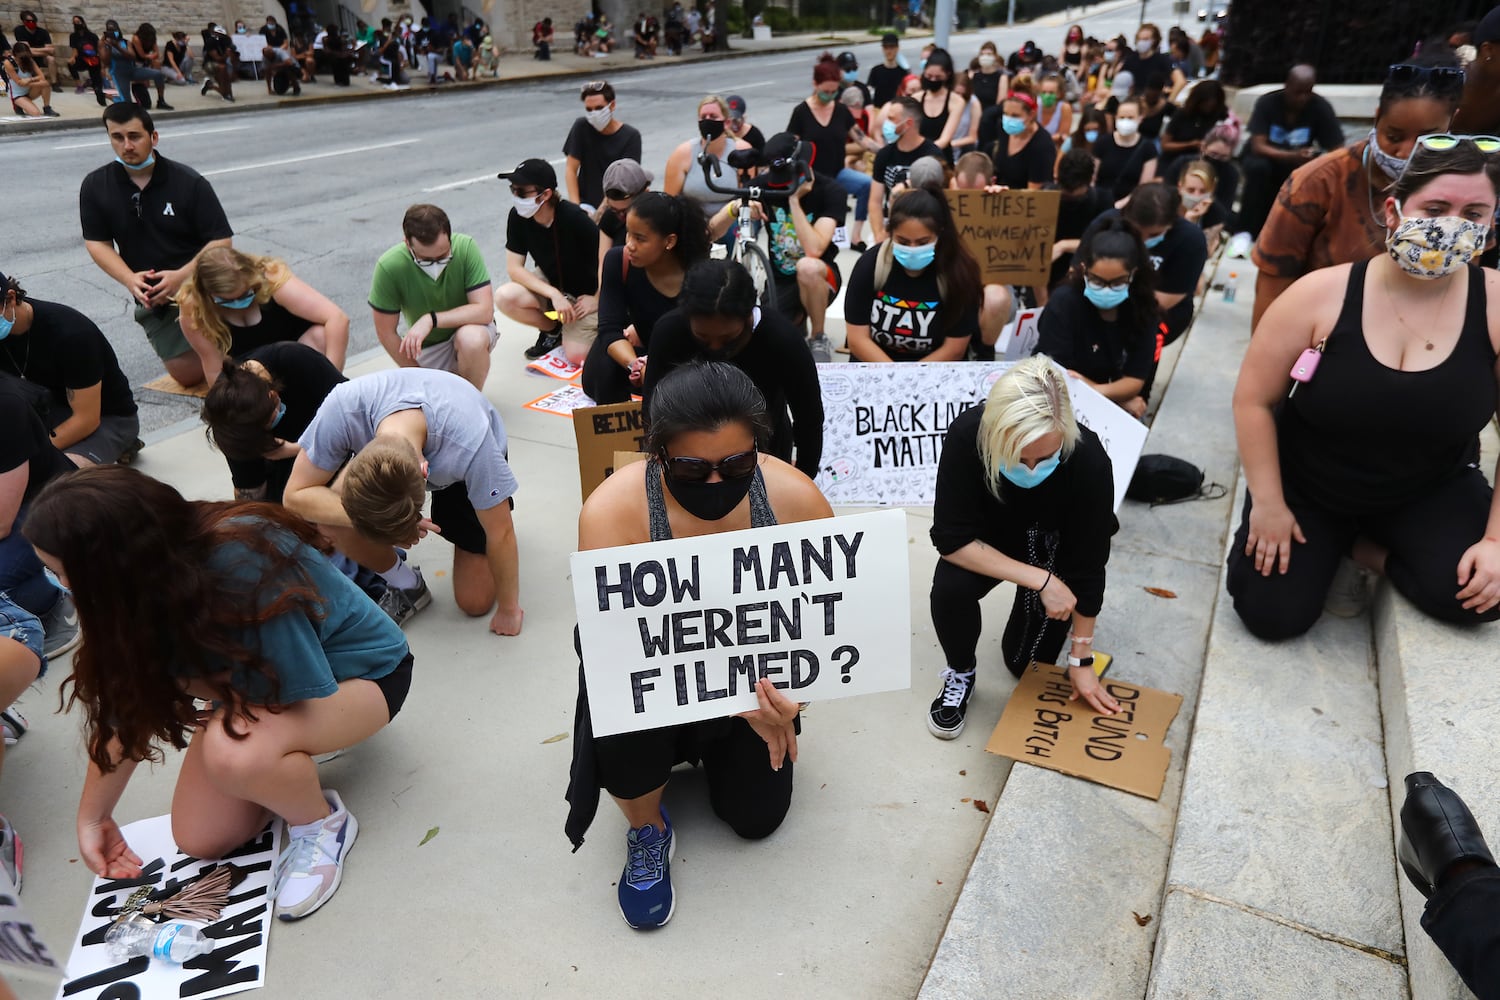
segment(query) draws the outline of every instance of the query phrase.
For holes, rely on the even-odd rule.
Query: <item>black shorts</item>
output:
[[[441,536],[462,551],[482,555],[487,552],[487,535],[468,497],[465,484],[461,481],[433,491],[431,505],[431,520],[440,528]]]
[[[380,678],[372,680],[380,689],[386,701],[390,720],[394,720],[402,707],[409,691],[414,661],[413,656],[409,650],[393,671]]]
[[[782,314],[795,322],[805,318],[805,311],[800,296],[800,291],[796,275],[773,274],[773,281],[777,307]],[[832,303],[837,296],[842,284],[841,272],[835,263],[824,261],[827,282],[829,290],[828,302]]]

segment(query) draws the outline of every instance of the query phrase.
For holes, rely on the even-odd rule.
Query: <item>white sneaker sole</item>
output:
[[[951,730],[945,730],[936,725],[929,714],[927,717],[927,727],[930,733],[937,738],[950,741],[957,738],[963,730],[966,722],[961,723],[955,728]]]

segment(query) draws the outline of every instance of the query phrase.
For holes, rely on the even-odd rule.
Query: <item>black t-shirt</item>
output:
[[[265,38],[268,46],[275,48],[281,48],[286,46],[288,39],[286,31],[278,24],[263,27],[261,32]]]
[[[228,37],[217,32],[203,32],[203,55],[205,60],[227,64],[233,61],[235,50]]]
[[[1165,123],[1171,118],[1174,112],[1174,106],[1168,102],[1164,101],[1154,109],[1142,109],[1142,116],[1140,122],[1139,134],[1142,138],[1155,140],[1160,137]]]
[[[1156,365],[1156,328],[1150,324],[1137,321],[1129,304],[1119,307],[1114,321],[1106,321],[1099,310],[1073,284],[1062,284],[1053,290],[1038,322],[1039,339],[1034,353],[1045,354],[1064,367],[1076,371],[1094,383],[1108,383],[1123,378],[1149,380]]]
[[[884,105],[898,96],[901,84],[908,74],[907,70],[897,65],[888,67],[883,62],[871,68],[867,77],[867,81],[872,93],[872,105]]]
[[[1163,137],[1176,142],[1201,141],[1211,128],[1223,118],[1209,114],[1191,114],[1184,111],[1177,111],[1163,127]]]
[[[1183,298],[1171,309],[1165,310],[1163,318],[1167,325],[1167,343],[1173,341],[1185,331],[1193,316],[1197,283],[1207,259],[1207,247],[1202,229],[1178,216],[1164,234],[1161,243],[1148,249],[1155,273],[1155,291],[1171,294],[1182,294]],[[1113,209],[1098,217],[1085,234],[1085,239],[1106,219],[1119,217],[1119,211]]]
[[[608,135],[598,131],[582,116],[574,121],[563,146],[563,153],[578,160],[580,165],[578,180],[580,203],[598,207],[603,201],[603,176],[606,169],[619,159],[641,160],[642,141],[640,132],[632,126],[622,123],[620,128]]]
[[[1143,58],[1133,49],[1128,49],[1125,53],[1122,68],[1133,74],[1132,94],[1139,95],[1151,77],[1158,74],[1170,85],[1174,66],[1171,57],[1166,53],[1158,51],[1149,57]]]
[[[577,296],[596,294],[598,286],[598,260],[599,230],[587,213],[573,203],[560,199],[555,202],[555,216],[551,226],[544,226],[535,220],[522,218],[514,209],[510,212],[507,225],[506,250],[520,254],[529,254],[549,284],[568,295]]]
[[[1038,127],[1031,138],[1015,156],[1009,153],[1009,137],[1001,129],[989,149],[994,168],[994,183],[1014,189],[1026,189],[1030,183],[1047,184],[1053,183],[1056,149],[1049,132]],[[985,113],[985,118],[994,114],[998,120],[1000,108],[996,107]]]
[[[254,360],[264,366],[278,386],[281,401],[286,404],[286,411],[270,432],[286,441],[297,442],[311,423],[321,405],[333,388],[347,379],[324,355],[303,343],[283,342],[258,347],[238,360],[242,363]],[[272,463],[265,459],[243,460],[227,459],[236,489],[253,489],[267,483]],[[289,465],[291,460],[276,460]],[[278,485],[285,484],[282,476]]]
[[[881,148],[875,155],[872,174],[874,180],[884,185],[887,205],[893,188],[906,181],[910,166],[919,159],[930,156],[945,159],[942,150],[929,140],[925,140],[915,150],[908,152],[900,149],[897,144],[891,143]]]
[[[760,129],[756,125],[751,125],[747,130],[744,135],[739,138],[748,143],[753,149],[760,150],[764,148],[766,142],[766,138]]]
[[[1130,146],[1122,146],[1117,143],[1113,132],[1106,132],[1097,139],[1092,148],[1093,155],[1098,162],[1095,184],[1104,191],[1115,191],[1117,183],[1126,176],[1126,169],[1142,143],[1138,142]],[[1135,187],[1133,182],[1129,188]]]
[[[626,216],[610,208],[606,208],[601,214],[598,223],[598,228],[610,241],[613,247],[622,247],[625,241],[627,232]]]
[[[1263,95],[1255,102],[1247,130],[1250,136],[1262,135],[1275,147],[1285,150],[1298,149],[1316,144],[1325,152],[1341,147],[1344,143],[1344,133],[1331,104],[1321,96],[1314,94],[1300,112],[1288,124],[1284,90],[1276,90]]]
[[[114,243],[121,257],[132,271],[177,269],[192,260],[208,242],[232,237],[233,231],[211,184],[193,169],[157,154],[151,178],[143,190],[136,187],[121,164],[112,162],[90,172],[81,183],[80,212],[84,240]]]
[[[93,65],[99,65],[100,49],[98,36],[94,32],[85,30],[74,30],[69,37],[69,46],[74,52],[75,60],[87,60],[91,55],[95,61]],[[85,61],[84,65],[90,65]]]
[[[999,97],[999,86],[1005,76],[998,67],[993,72],[987,73],[976,71],[971,74],[970,79],[972,96],[978,99],[982,109],[987,109],[996,105]]]
[[[894,361],[920,361],[942,346],[947,338],[962,338],[966,343],[979,328],[977,302],[956,317],[943,311],[936,267],[932,265],[914,277],[893,260],[887,279],[881,289],[874,288],[877,264],[884,245],[878,245],[864,252],[852,271],[845,294],[844,305],[846,324],[868,325],[871,338]]]
[[[52,44],[52,38],[47,29],[39,26],[34,29],[29,29],[24,25],[18,25],[14,31],[14,41],[18,43],[25,42],[34,49]],[[39,66],[46,65],[47,57],[37,53],[34,57]]]
[[[10,472],[25,464],[29,465],[29,475],[22,502],[29,503],[53,477],[75,469],[71,461],[52,445],[49,431],[18,388],[8,380],[0,379],[0,427],[7,429],[0,436],[0,474]]]
[[[625,248],[617,247],[608,251],[604,259],[599,300],[598,338],[606,346],[623,339],[625,326],[634,325],[642,345],[639,354],[649,354],[652,334],[658,321],[677,306],[677,300],[662,293],[651,283],[645,269],[626,266]]]
[[[1054,231],[1056,240],[1079,239],[1095,218],[1113,207],[1113,200],[1107,190],[1097,186],[1090,186],[1082,196],[1070,197],[1064,194],[1060,197],[1057,223]],[[1048,285],[1055,284],[1065,278],[1075,256],[1070,253],[1060,256],[1052,265]]]
[[[37,300],[27,300],[34,310],[31,328],[25,335],[13,335],[0,341],[0,370],[19,375],[50,390],[57,404],[68,406],[67,391],[100,386],[100,411],[102,416],[128,416],[138,411],[128,382],[106,337],[92,320],[69,306]]]
[[[790,201],[767,202],[764,206],[769,215],[768,223],[770,254],[773,274],[784,277],[792,275],[795,271],[796,261],[804,257],[805,253],[789,213]],[[824,218],[833,218],[836,227],[843,225],[847,214],[848,193],[837,181],[825,176],[815,176],[813,186],[800,200],[800,206],[813,224]],[[838,257],[838,247],[831,239],[821,258],[832,265]]]
[[[3,30],[0,30],[0,56],[10,52],[11,46]]]
[[[188,54],[188,46],[186,42],[179,43],[174,40],[170,40],[165,43],[163,56],[169,58],[171,64],[181,67]]]
[[[775,309],[759,309],[759,320],[746,346],[733,356],[723,359],[746,373],[765,397],[772,426],[770,453],[788,462],[794,459],[797,468],[810,477],[815,477],[820,467],[824,416],[817,371],[803,334]],[[649,417],[650,400],[658,382],[675,367],[706,357],[701,343],[692,335],[688,317],[679,308],[662,317],[655,326],[642,389],[643,413]]]
[[[812,169],[827,177],[836,176],[845,165],[845,149],[850,131],[855,125],[854,115],[847,106],[837,103],[833,103],[833,114],[826,126],[819,123],[805,101],[798,103],[791,114],[786,131],[813,145]]]

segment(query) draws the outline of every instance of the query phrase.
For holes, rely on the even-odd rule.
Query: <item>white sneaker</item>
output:
[[[287,824],[288,844],[278,861],[276,885],[276,908],[278,918],[285,921],[296,920],[308,916],[331,898],[341,882],[343,861],[356,839],[358,827],[355,817],[346,810],[336,790],[324,789],[324,797],[332,809],[329,816],[318,822],[298,827]]]
[[[809,339],[808,343],[814,362],[820,364],[832,363],[833,358],[833,350],[830,339],[825,334],[820,334]]]
[[[1375,574],[1348,558],[1344,557],[1325,597],[1324,609],[1330,614],[1342,618],[1354,618],[1364,613],[1370,603],[1371,589]]]
[[[15,704],[0,712],[0,738],[3,738],[4,745],[9,746],[16,744],[29,728],[29,722],[19,710]]]
[[[1228,255],[1235,258],[1248,258],[1255,241],[1249,232],[1241,232],[1234,235],[1230,241]]]

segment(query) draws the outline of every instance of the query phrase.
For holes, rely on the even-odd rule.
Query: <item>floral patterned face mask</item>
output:
[[[1401,221],[1388,236],[1386,243],[1389,254],[1403,270],[1415,277],[1433,279],[1452,274],[1467,266],[1483,249],[1488,231],[1487,225],[1454,216],[1432,217],[1405,217],[1403,213]],[[1399,200],[1395,205],[1398,213],[1402,212]]]

